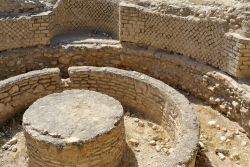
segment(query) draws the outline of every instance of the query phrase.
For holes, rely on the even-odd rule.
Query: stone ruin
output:
[[[65,91],[63,93],[53,94],[40,99],[31,106],[25,113],[23,119],[23,123],[29,158],[29,166],[68,166],[72,165],[77,166],[106,166],[115,167],[120,164],[123,154],[125,146],[125,130],[123,118],[123,109],[121,104],[113,98],[93,91],[75,90]],[[40,114],[36,113],[40,110]]]
[[[250,70],[249,2],[235,2],[235,7],[224,5],[200,5],[189,3],[179,3],[155,1],[151,0],[145,1],[102,0],[14,1],[0,0],[0,40],[0,124],[2,125],[19,113],[23,113],[23,129],[26,139],[27,153],[29,157],[29,166],[109,166],[119,166],[126,151],[126,133],[124,129],[124,114],[125,110],[141,114],[146,119],[158,124],[170,135],[173,142],[173,151],[169,153],[159,165],[173,167],[194,167],[199,141],[199,119],[186,98],[174,88],[185,91],[206,102],[229,118],[236,121],[250,137],[250,88],[249,84]]]

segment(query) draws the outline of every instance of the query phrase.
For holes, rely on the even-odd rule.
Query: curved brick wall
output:
[[[202,19],[192,16],[184,17],[168,14],[164,14],[156,12],[144,7],[126,3],[120,3],[120,42],[132,43],[136,45],[144,46],[181,54],[204,64],[208,64],[212,66],[220,69],[236,77],[249,77],[250,75],[249,57],[250,49],[250,38],[241,37],[239,34],[228,33],[229,28],[225,20],[215,19],[217,18],[210,19],[206,18]]]
[[[201,64],[181,55],[167,53],[163,51],[159,51],[152,49],[148,49],[144,48],[117,44],[113,45],[102,44],[98,46],[89,44],[89,45],[74,46],[68,47],[54,47],[50,48],[44,47],[39,48],[23,49],[18,52],[14,51],[7,52],[0,54],[0,69],[2,72],[0,78],[3,79],[7,77],[21,74],[28,71],[42,69],[45,67],[59,67],[63,75],[67,76],[69,66],[108,66],[137,71],[146,74],[163,81],[172,86],[186,91],[204,100],[232,119],[238,122],[241,126],[245,128],[246,132],[250,132],[250,126],[249,122],[250,116],[250,101],[249,96],[250,89],[248,85],[244,89],[238,81],[218,70],[209,66]]]
[[[21,75],[1,81],[0,84],[0,124],[4,123],[5,120],[20,112],[22,112],[29,106],[37,99],[44,96],[60,90],[58,88],[58,84],[60,80],[59,73],[59,69],[49,69],[41,71],[36,71],[26,74]]]
[[[136,45],[163,50],[170,52],[180,53],[184,56],[189,57],[197,61],[220,69],[235,77],[242,78],[250,77],[250,38],[245,37],[238,34],[229,32],[228,24],[222,20],[214,18],[206,18],[202,19],[191,16],[183,17],[174,15],[157,13],[147,8],[114,0],[60,0],[52,11],[45,12],[34,15],[16,18],[4,18],[0,19],[0,51],[8,50],[18,48],[22,48],[40,45],[49,45],[51,41],[55,36],[71,32],[87,31],[96,32],[107,33],[116,39],[123,43],[132,43]]]
[[[140,73],[121,70],[112,68],[82,67],[71,67],[69,70],[70,79],[61,79],[59,76],[59,69],[47,69],[39,71],[36,71],[13,77],[0,82],[0,103],[2,108],[0,113],[2,122],[11,117],[11,115],[22,111],[34,101],[40,97],[53,92],[61,91],[67,89],[86,89],[98,91],[106,94],[117,99],[126,107],[135,110],[133,111],[144,113],[145,116],[162,125],[171,135],[176,143],[176,147],[166,160],[163,165],[171,167],[179,165],[190,167],[194,166],[198,140],[199,136],[199,125],[196,114],[191,108],[187,99],[182,95],[172,88],[166,85],[162,82]],[[29,102],[26,98],[28,92]]]
[[[69,32],[85,31],[98,32],[103,32],[111,34],[114,37],[118,38],[119,30],[118,31],[119,15],[119,0],[60,0],[55,8],[54,8],[52,17],[51,27],[50,31],[52,36]]]
[[[227,62],[221,60],[225,60],[227,55],[223,55],[223,53],[226,42],[225,34],[228,30],[227,24],[221,20],[212,20],[202,19],[196,18],[192,16],[188,17],[183,17],[172,15],[166,15],[151,11],[146,8],[134,5],[131,5],[123,3],[121,6],[121,15],[123,19],[123,23],[120,30],[121,34],[120,40],[123,42],[127,42],[134,43],[138,45],[148,46],[156,48],[183,54],[184,55],[195,59],[201,62],[210,64],[216,67],[224,66],[225,68]]]

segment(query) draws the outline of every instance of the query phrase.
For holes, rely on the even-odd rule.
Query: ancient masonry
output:
[[[116,167],[120,164],[125,148],[125,132],[123,118],[123,109],[120,103],[111,97],[96,92],[83,90],[72,90],[50,95],[40,99],[33,104],[25,113],[23,117],[23,125],[25,132],[26,141],[29,158],[29,166],[35,167],[44,166],[86,166],[90,167],[103,166]],[[36,113],[39,109],[40,113]]]
[[[60,69],[47,69],[31,72],[7,79],[1,83],[1,92],[5,90],[1,97],[6,96],[0,101],[1,105],[1,121],[10,117],[14,114],[23,111],[35,101],[40,98],[42,98],[36,102],[28,109],[24,116],[24,127],[27,132],[26,135],[29,150],[34,151],[33,147],[39,149],[35,154],[41,155],[42,159],[35,160],[39,165],[50,160],[54,162],[59,163],[56,158],[54,153],[57,151],[63,155],[67,154],[66,148],[59,146],[65,141],[58,139],[58,135],[63,138],[66,132],[49,135],[49,127],[43,127],[44,123],[39,124],[40,121],[35,121],[39,115],[32,114],[38,106],[52,96],[46,96],[43,101],[42,97],[54,93],[61,92],[70,89],[86,89],[103,93],[117,99],[125,107],[142,114],[164,127],[171,136],[172,139],[176,144],[174,151],[170,154],[162,164],[163,166],[172,167],[181,164],[186,167],[194,167],[196,154],[198,149],[197,145],[199,138],[199,122],[196,114],[190,105],[188,100],[176,90],[160,81],[143,74],[136,72],[121,70],[115,68],[103,67],[70,67],[68,72],[70,77],[66,79],[60,78]],[[44,156],[43,148],[48,148],[48,142],[51,143],[51,157]],[[108,136],[103,136],[104,138],[115,133],[114,138],[119,138],[121,131],[115,131],[116,127]],[[33,126],[40,128],[36,130],[30,130]],[[50,109],[41,107],[49,113]],[[48,119],[45,115],[47,121],[54,121]],[[9,102],[5,102],[8,98]],[[63,110],[58,109],[58,112]],[[47,132],[42,130],[47,129]],[[116,154],[118,157],[119,160],[119,154]],[[120,144],[122,149],[122,142]],[[45,124],[50,126],[51,124]],[[117,128],[123,128],[118,126]],[[58,143],[59,147],[56,147]],[[75,159],[70,159],[74,161]]]
[[[29,122],[34,119],[28,115],[36,105],[44,99],[54,96],[66,90],[77,89],[85,89],[100,92],[118,100],[124,107],[143,114],[162,126],[169,132],[176,143],[175,149],[166,159],[164,165],[170,167],[177,166],[194,167],[199,135],[199,122],[195,113],[184,96],[169,86],[186,91],[207,102],[231,119],[237,121],[250,137],[250,88],[249,84],[250,72],[250,48],[249,23],[242,24],[242,31],[232,31],[233,20],[226,21],[220,18],[185,15],[178,15],[174,13],[164,13],[154,10],[148,5],[116,0],[58,0],[54,7],[27,15],[7,16],[0,17],[0,124],[4,124],[9,119],[18,113],[24,112],[34,101],[39,100],[27,110],[24,121],[24,125],[28,148],[32,155],[38,154],[41,159],[29,162],[34,163],[46,164],[47,160],[57,164],[75,164],[77,157],[70,158],[71,162],[59,162],[54,155],[56,151],[60,151],[62,156],[69,157],[68,152],[51,141],[62,142],[68,141],[58,139],[58,135],[65,135],[70,138],[66,132],[51,136],[48,132],[32,136],[33,134],[48,128],[41,126],[35,133],[28,128],[35,122]],[[123,147],[123,123],[120,115],[121,122],[110,130],[108,134],[99,135],[100,139],[94,140],[95,144],[111,149],[109,143],[102,144],[103,140],[116,140],[122,151]],[[87,142],[94,155],[96,150],[92,149],[92,140],[78,138],[80,139],[67,144],[80,155],[86,151],[76,144]],[[48,141],[51,142],[51,157],[46,157],[41,150],[47,146]],[[109,150],[114,152],[112,162],[119,162],[123,152],[115,153],[118,150]],[[96,159],[95,164],[101,159]],[[73,37],[79,37],[75,41]],[[35,152],[33,148],[40,150]]]

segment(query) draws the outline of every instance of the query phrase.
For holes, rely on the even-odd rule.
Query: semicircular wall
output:
[[[59,69],[46,69],[39,71],[34,71],[4,80],[0,82],[0,122],[2,123],[15,114],[19,112],[22,112],[36,100],[41,97],[56,92],[60,92],[66,89],[88,89],[104,93],[115,98],[121,102],[125,107],[137,112],[143,113],[147,118],[163,126],[170,133],[172,138],[176,142],[176,147],[166,160],[163,165],[171,167],[181,165],[188,167],[192,167],[194,166],[197,149],[197,145],[199,137],[199,122],[195,111],[194,111],[185,97],[175,90],[162,82],[140,73],[131,71],[126,71],[113,68],[85,67],[73,67],[69,68],[69,79],[61,79]]]
[[[201,63],[215,67],[237,78],[250,78],[250,38],[234,31],[229,31],[229,20],[212,17],[201,18],[191,15],[165,14],[153,10],[149,7],[136,5],[122,0],[59,0],[52,10],[32,15],[20,15],[20,17],[14,18],[5,17],[0,19],[0,51],[43,45],[47,46],[53,43],[55,37],[72,32],[79,36],[79,31],[85,31],[84,39],[88,36],[93,36],[88,32],[94,32],[95,36],[98,32],[106,38],[118,39],[120,43],[131,43],[138,46],[142,46],[181,54],[185,57],[189,57]],[[245,31],[243,27],[240,31]]]
[[[249,86],[243,84],[226,74],[218,70],[207,65],[202,64],[181,55],[168,53],[164,51],[161,51],[139,47],[117,44],[102,44],[98,45],[92,44],[70,45],[51,47],[45,47],[25,49],[17,51],[11,51],[3,53],[0,53],[0,68],[1,72],[0,77],[2,79],[28,72],[34,70],[39,70],[45,68],[59,67],[63,76],[68,76],[68,68],[71,66],[106,66],[137,71],[158,79],[174,87],[188,92],[195,96],[204,100],[227,116],[229,118],[238,122],[246,131],[250,136],[250,94],[250,90]]]
[[[53,37],[60,34],[64,34],[70,32],[78,32],[82,31],[91,32],[99,32],[103,33],[104,32],[109,34],[113,37],[117,39],[119,35],[119,25],[118,27],[119,21],[119,0],[72,0],[59,0],[53,10],[53,14],[51,15],[50,32],[50,36]]]
[[[246,131],[250,136],[250,88],[249,83],[243,84],[233,77],[242,77],[249,78],[250,72],[250,38],[241,35],[236,32],[229,32],[228,21],[209,17],[203,18],[199,18],[195,16],[184,16],[172,14],[164,14],[150,9],[146,7],[128,3],[119,3],[119,0],[97,0],[93,1],[69,0],[62,0],[57,3],[53,10],[33,15],[10,18],[0,18],[0,77],[1,79],[35,70],[51,67],[59,67],[63,75],[67,76],[67,70],[69,66],[81,65],[100,66],[110,66],[125,69],[129,69],[144,73],[161,80],[172,86],[186,91],[208,102],[230,118],[237,121]],[[116,35],[117,41],[112,40],[115,44],[107,44],[101,39],[93,43],[71,43],[55,45],[49,45],[54,36],[72,31],[76,32],[88,27],[95,31],[98,30],[108,32],[109,30]],[[92,20],[89,26],[84,19]],[[82,11],[89,11],[84,14],[84,18],[81,14]],[[102,21],[109,20],[104,24]],[[133,46],[126,46],[131,43]],[[97,5],[92,5],[95,1]]]

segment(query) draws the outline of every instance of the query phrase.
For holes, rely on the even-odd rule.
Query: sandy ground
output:
[[[163,128],[155,124],[145,120],[137,118],[136,116],[128,114],[126,114],[125,118],[125,125],[127,146],[127,150],[123,159],[122,163],[120,167],[146,167],[144,166],[156,167],[160,164],[169,153],[174,145],[171,141],[167,133],[163,129]],[[24,135],[21,128],[20,121],[16,121],[19,123],[15,127],[14,123],[8,127],[8,131],[6,136],[0,138],[2,145],[12,139],[17,139],[17,143],[13,145],[7,150],[1,149],[0,152],[0,167],[27,167],[27,162],[28,160],[26,152]],[[136,144],[130,141],[135,140]],[[153,141],[153,143],[149,143]],[[15,148],[17,149],[15,152]]]
[[[231,121],[217,111],[206,105],[200,101],[192,97],[189,98],[192,103],[193,108],[198,112],[200,120],[201,126],[200,149],[199,154],[198,152],[196,167],[250,167],[250,140],[247,136],[242,128],[235,122]],[[224,160],[220,159],[218,153],[222,151],[225,158]],[[215,124],[211,126],[210,123],[215,121]]]

